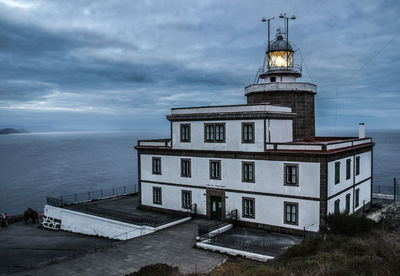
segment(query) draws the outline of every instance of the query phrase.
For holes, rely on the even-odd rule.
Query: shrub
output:
[[[363,216],[350,215],[343,213],[335,213],[327,215],[327,221],[328,233],[340,234],[350,236],[358,235],[364,233],[370,232],[372,229],[377,227],[378,225],[377,223]]]
[[[319,249],[321,244],[323,241],[321,237],[314,237],[312,238],[303,240],[300,244],[296,245],[290,247],[280,255],[279,259],[283,261],[286,260],[297,257],[300,257],[309,256],[317,253]]]

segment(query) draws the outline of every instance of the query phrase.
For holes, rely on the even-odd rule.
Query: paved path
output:
[[[182,272],[186,273],[197,272],[206,272],[212,269],[216,265],[220,264],[226,260],[226,256],[193,248],[193,246],[197,232],[197,224],[204,220],[196,219],[152,234],[119,243],[110,248],[107,248],[95,253],[88,254],[78,258],[64,261],[58,264],[54,264],[16,274],[17,275],[124,275],[136,271],[145,265],[157,263],[166,263],[174,266],[178,266]]]
[[[0,228],[0,274],[10,271],[14,271],[19,267],[30,267],[31,263],[34,265],[51,262],[51,258],[57,258],[70,256],[88,251],[94,251],[95,248],[100,248],[109,247],[116,242],[106,239],[65,232],[61,231],[54,231],[42,229],[33,224],[26,224],[23,222],[11,223],[8,228]]]

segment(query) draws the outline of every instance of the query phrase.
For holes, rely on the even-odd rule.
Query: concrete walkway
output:
[[[197,224],[204,220],[196,219],[152,234],[119,243],[109,248],[77,258],[31,270],[15,274],[16,275],[124,275],[138,270],[143,266],[156,263],[166,263],[180,268],[181,272],[187,273],[200,272],[206,272],[226,260],[226,256],[193,248],[194,241],[197,234]]]
[[[11,223],[8,228],[0,228],[0,274],[4,274],[33,266],[38,266],[42,264],[50,263],[52,259],[71,257],[88,252],[93,252],[98,249],[110,247],[117,242],[106,239],[59,231],[54,231],[41,229],[35,224],[26,224],[23,222]]]

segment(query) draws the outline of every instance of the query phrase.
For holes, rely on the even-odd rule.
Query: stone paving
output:
[[[109,247],[117,242],[106,239],[59,231],[54,231],[41,229],[35,224],[26,224],[23,222],[11,223],[8,228],[0,228],[0,274],[10,272],[32,266],[37,266],[40,264],[50,262],[52,258],[55,259],[63,257],[78,255],[88,251],[93,251],[100,248]]]
[[[200,219],[197,219],[178,225],[141,237],[119,243],[109,248],[77,258],[64,261],[57,264],[53,264],[38,268],[14,274],[17,275],[124,275],[138,270],[143,266],[156,263],[166,263],[174,266],[178,266],[182,272],[186,273],[201,272],[206,272],[225,261],[227,257],[222,255],[193,248],[194,241],[197,234],[197,224],[205,221]]]

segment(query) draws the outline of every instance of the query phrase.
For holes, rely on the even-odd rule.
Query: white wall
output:
[[[371,160],[372,156],[371,152],[367,152],[357,155],[356,154],[356,158],[358,155],[360,158],[360,174],[355,177],[355,179],[356,183],[357,183],[369,177],[371,177]]]
[[[259,223],[302,230],[305,226],[307,231],[318,231],[319,227],[319,201],[303,200],[279,197],[266,196],[232,192],[225,192],[226,210],[227,214],[234,209],[238,209],[238,219],[241,220],[255,223]],[[142,182],[142,203],[145,205],[175,210],[184,211],[181,207],[181,190],[192,190],[192,203],[197,203],[197,213],[206,215],[206,189],[200,189],[172,186],[153,183]],[[284,202],[291,202],[298,203],[299,208],[298,225],[284,224]],[[255,219],[242,217],[242,197],[255,198]],[[152,195],[152,187],[161,187],[162,191],[162,204],[153,204]]]
[[[371,177],[371,152],[367,152],[355,156],[355,157],[351,156],[333,161],[328,163],[328,197],[333,195],[353,185],[353,181],[354,173],[353,169],[355,168],[355,158],[360,155],[360,174],[355,177],[355,183],[357,183]],[[340,182],[337,184],[335,184],[335,163],[339,161],[340,163]],[[351,175],[350,179],[346,180],[346,160],[351,158]]]
[[[173,143],[172,148],[177,149],[212,150],[246,151],[252,151],[257,152],[264,151],[264,120],[231,120],[227,121],[202,121],[172,122],[172,135]],[[268,143],[270,137],[272,142],[285,142],[292,141],[292,120],[277,120],[266,120],[266,124],[265,139]],[[225,123],[225,143],[204,143],[204,123]],[[255,143],[242,143],[242,123],[245,122],[254,123],[255,127]],[[191,143],[180,143],[180,124],[191,124]]]
[[[209,180],[209,162],[210,158],[183,156],[158,156],[141,154],[141,180],[163,182],[208,187],[232,189],[271,193],[296,195],[320,198],[320,164],[309,162],[286,162],[299,165],[299,187],[288,186],[284,186],[283,182],[285,162],[281,161],[252,160],[232,159],[216,159],[221,161],[221,180]],[[250,183],[242,182],[242,161],[255,161],[255,183]],[[181,158],[191,158],[191,178],[183,177],[180,176],[180,162]],[[161,157],[162,174],[158,175],[152,174],[152,157]]]
[[[270,83],[270,78],[272,77],[276,77],[276,81],[274,82],[296,82],[296,79],[298,79],[294,76],[282,76],[278,75],[274,76],[272,75],[264,79],[265,84],[266,83]]]
[[[368,180],[355,187],[355,191],[356,189],[360,189],[359,200],[359,205],[356,209],[355,207],[355,211],[362,208],[364,204],[366,204],[370,202],[371,198],[371,180]]]
[[[350,205],[350,214],[353,210],[353,204],[355,201],[355,190],[359,188],[360,192],[359,207],[354,209],[355,211],[362,207],[364,200],[366,205],[370,201],[371,195],[371,181],[372,180],[363,181],[371,177],[371,152],[367,152],[361,154],[340,159],[333,161],[328,163],[328,198],[352,186],[354,183],[356,184],[362,181],[364,182],[356,186],[354,189],[352,188],[328,200],[328,213],[334,212],[334,202],[338,199],[340,199],[340,210],[341,212],[345,211],[346,203],[346,196],[349,192],[351,194]],[[335,184],[335,164],[338,160],[340,163],[340,182],[337,184]],[[350,179],[346,180],[346,160],[351,158],[351,175]],[[361,157],[360,158],[360,174],[355,176],[355,162],[357,156]],[[354,176],[355,178],[355,182],[353,180]]]
[[[96,235],[104,237],[119,239],[128,239],[154,232],[154,228],[145,226],[141,226],[104,218],[83,213],[47,205],[45,205],[44,211],[44,215],[49,217],[56,218],[61,220],[61,230],[90,235]],[[122,234],[127,233],[126,236]]]
[[[328,163],[328,197],[333,195],[353,185],[353,165],[354,160],[353,156],[352,156],[340,159]],[[335,164],[336,162],[340,162],[340,182],[337,184],[335,184]],[[346,161],[347,159],[351,159],[351,170],[350,179],[346,180]]]
[[[192,191],[192,203],[197,203],[197,213],[200,214],[206,215],[206,195],[205,197],[206,190],[204,189],[189,188],[156,184],[158,183],[152,183],[142,182],[141,186],[142,188],[142,204],[159,208],[163,208],[180,211],[187,212],[188,210],[181,207],[182,202],[181,200],[182,190],[188,191]],[[162,195],[162,204],[153,204],[153,187],[161,187]]]
[[[270,141],[267,138],[267,142],[284,142],[288,142],[293,141],[292,132],[292,124],[293,126],[292,120],[269,120],[270,126],[269,124],[270,130]]]
[[[247,120],[243,121],[237,120],[232,120],[228,121],[202,121],[180,122],[172,122],[173,149],[213,150],[247,151],[264,151],[264,120]],[[204,123],[225,123],[225,143],[204,143]],[[242,143],[242,122],[253,122],[255,125],[255,143]],[[180,124],[191,124],[191,143],[180,143]]]
[[[355,204],[355,191],[360,188],[359,199],[359,206],[357,207],[354,206],[354,211],[356,211],[362,208],[364,203],[365,204],[366,204],[370,202],[371,196],[371,180],[368,180],[358,185],[353,189],[349,189],[349,190],[338,195],[328,200],[328,214],[334,212],[334,202],[338,199],[340,199],[340,212],[344,212],[346,208],[346,196],[349,192],[351,194],[350,201],[350,213],[354,212],[353,211],[353,204]]]
[[[303,226],[309,231],[319,231],[319,201],[302,200],[287,198],[256,195],[226,192],[226,208],[227,212],[236,209],[238,210],[238,216],[240,220],[256,223],[259,223],[303,230]],[[298,225],[284,224],[284,202],[289,202],[298,203],[299,217]],[[242,217],[242,197],[255,198],[255,219]]]

